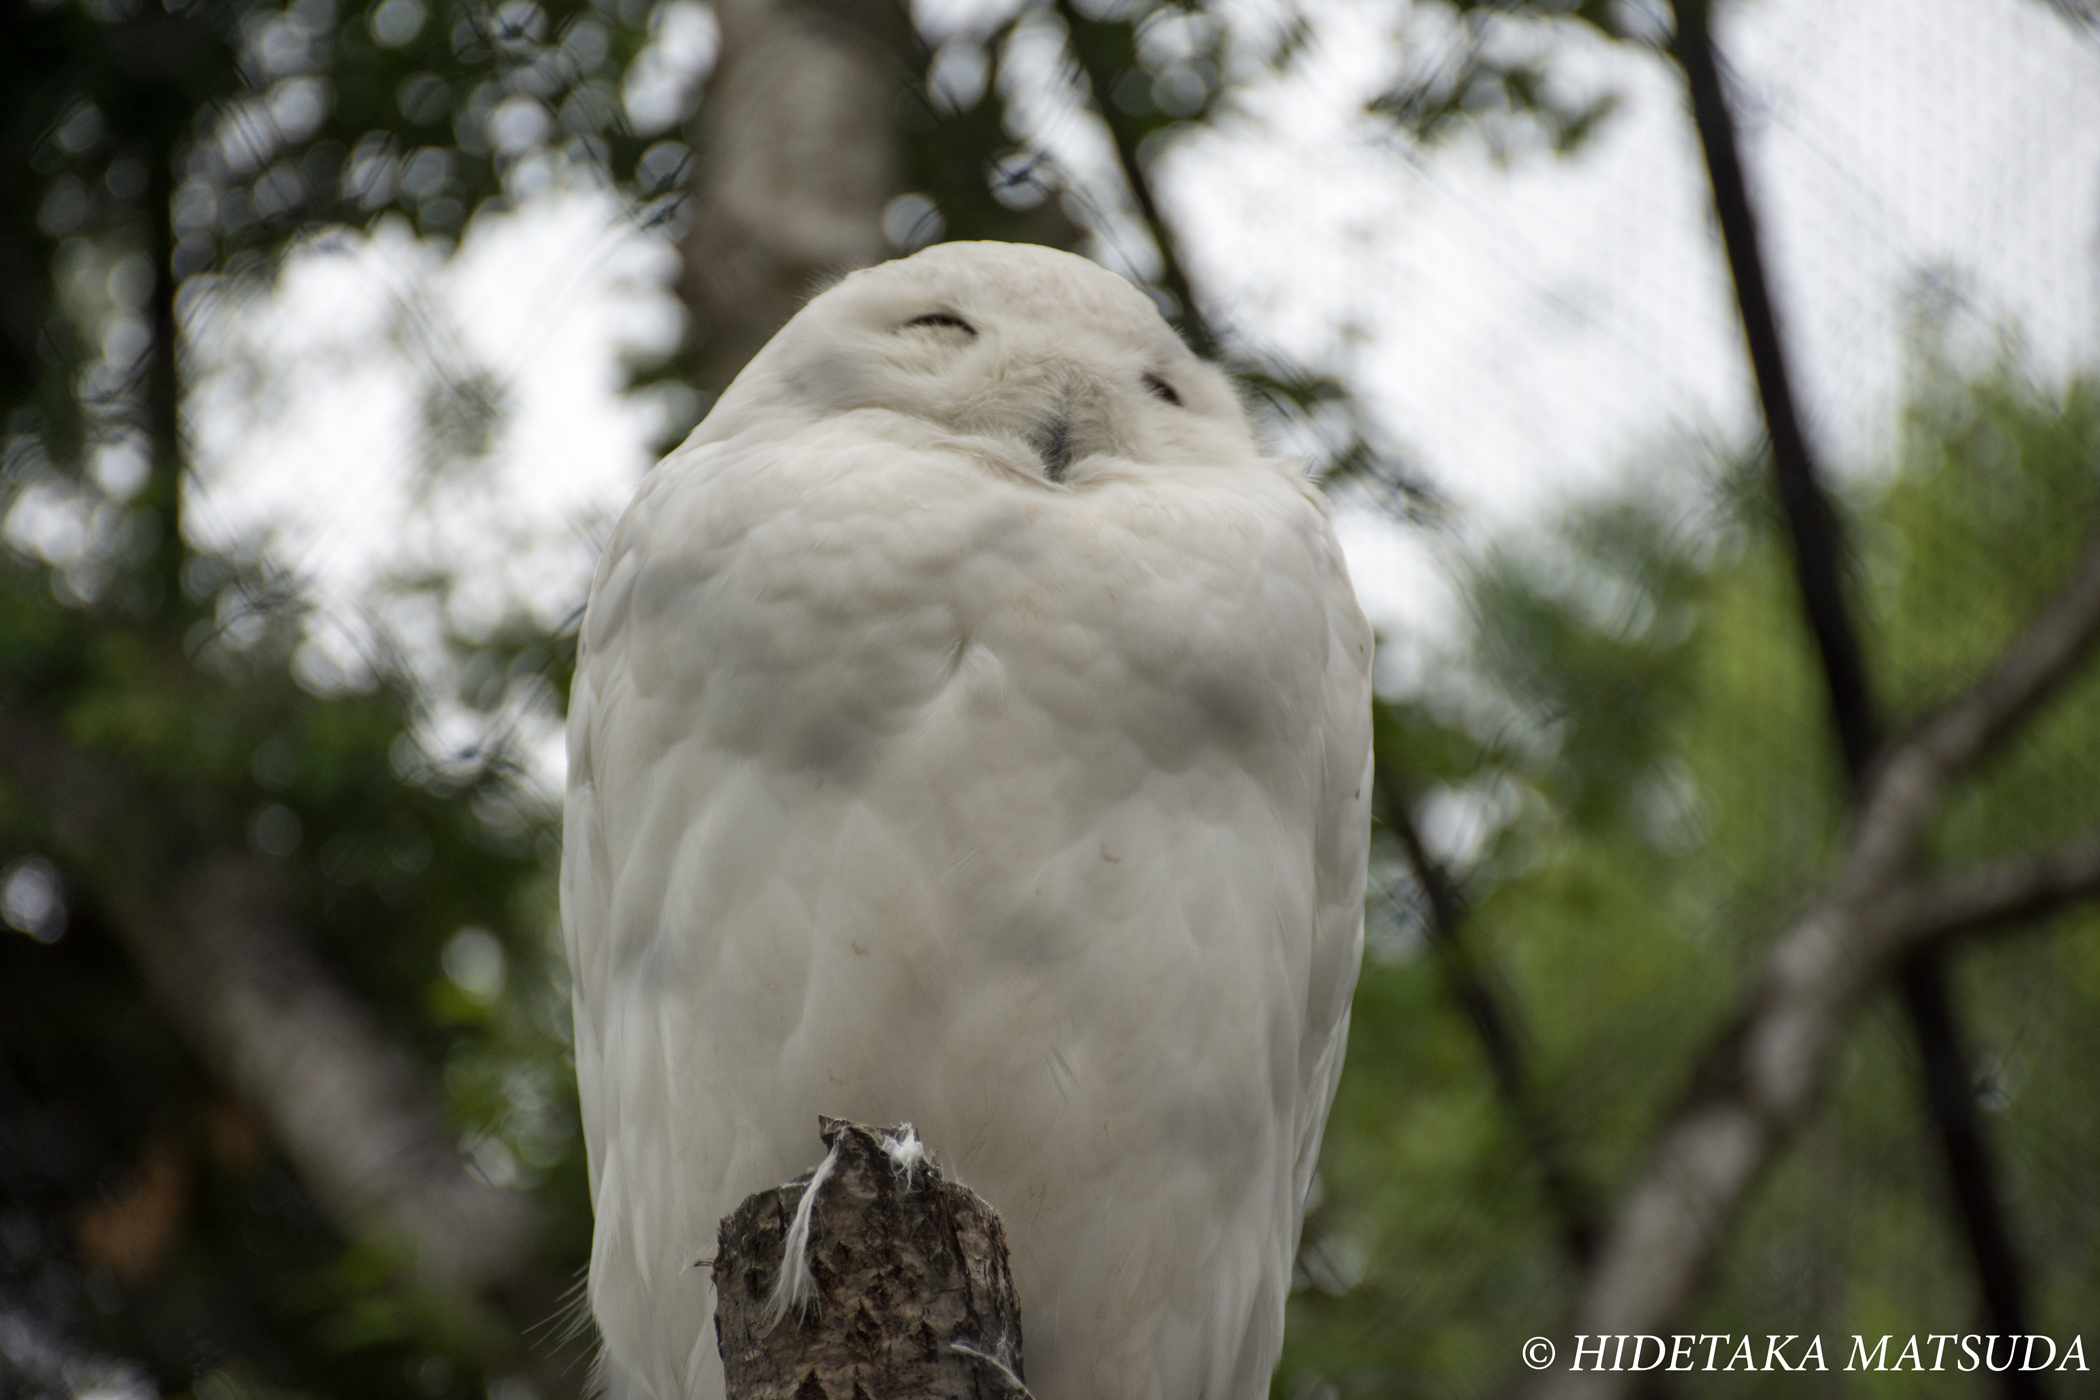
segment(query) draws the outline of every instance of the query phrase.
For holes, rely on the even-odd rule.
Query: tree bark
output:
[[[945,1179],[908,1124],[882,1129],[822,1118],[822,1139],[832,1149],[822,1165],[788,1184],[752,1195],[722,1221],[713,1269],[717,1334],[730,1400],[860,1400],[864,1397],[910,1396],[915,1400],[985,1400],[1028,1393],[1023,1383],[1021,1323],[1000,1218],[979,1196]],[[783,1269],[806,1283],[800,1298],[780,1283]]]
[[[903,175],[892,124],[914,30],[899,0],[722,0],[715,7],[720,27],[720,52],[693,126],[696,161],[690,189],[694,213],[683,244],[682,296],[697,322],[699,386],[717,393],[826,278],[880,261],[893,253],[882,228],[883,207],[902,189]]]

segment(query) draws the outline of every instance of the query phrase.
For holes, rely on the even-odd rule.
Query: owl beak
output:
[[[1073,457],[1068,417],[1061,411],[1031,435],[1031,443],[1044,463],[1047,478],[1054,483],[1062,481]]]

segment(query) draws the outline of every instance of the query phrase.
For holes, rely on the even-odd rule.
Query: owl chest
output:
[[[888,750],[932,745],[945,735],[995,764],[1006,746],[1037,738],[1076,755],[1095,745],[1135,744],[1150,757],[1177,765],[1201,751],[1250,754],[1290,739],[1298,675],[1317,677],[1317,664],[1302,671],[1274,654],[1291,650],[1290,628],[1252,608],[1203,569],[1134,567],[1132,560],[1023,558],[989,551],[960,553],[950,561],[888,560],[853,572],[879,584],[824,593],[801,586],[726,594],[703,624],[716,663],[702,683],[721,704],[707,707],[726,738],[785,764],[824,766],[847,778]]]
[[[627,648],[637,690],[686,718],[688,737],[792,771],[812,771],[851,784],[888,760],[948,740],[996,766],[1007,754],[1033,763],[1037,746],[1141,755],[1175,768],[1210,752],[1256,758],[1266,750],[1294,747],[1320,673],[1327,626],[1315,590],[1295,585],[1307,562],[1294,557],[1289,534],[1234,498],[1154,501],[1133,490],[1089,500],[954,478],[924,465],[795,482],[795,491],[757,497],[746,480],[714,481],[683,510],[669,511],[605,592],[655,644]]]

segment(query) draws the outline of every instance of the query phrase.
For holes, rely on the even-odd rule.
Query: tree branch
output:
[[[148,152],[146,209],[153,278],[147,304],[150,339],[144,370],[143,424],[152,452],[152,466],[138,506],[153,512],[160,531],[151,562],[153,585],[170,604],[180,599],[180,570],[185,557],[181,509],[186,457],[181,435],[180,330],[175,308],[178,280],[174,264],[175,242],[172,211],[175,149],[181,122],[171,116]]]
[[[1983,931],[1996,925],[2046,914],[2071,903],[2100,897],[2100,831],[2042,853],[1979,864],[1936,879],[1913,883],[1893,893],[1880,916],[1888,920],[1902,942],[1924,941]]]
[[[1466,911],[1464,898],[1448,871],[1428,853],[1413,822],[1410,803],[1396,776],[1398,765],[1382,760],[1375,765],[1374,778],[1385,822],[1399,839],[1426,902],[1429,939],[1448,991],[1474,1028],[1500,1096],[1538,1170],[1569,1261],[1578,1270],[1586,1268],[1596,1255],[1597,1225],[1589,1196],[1564,1158],[1560,1136],[1532,1092],[1519,1037],[1495,990],[1474,960],[1460,930]]]
[[[1901,883],[1867,904],[1832,896],[1819,903],[1781,938],[1752,997],[1701,1062],[1692,1090],[1667,1120],[1646,1165],[1613,1217],[1568,1331],[1578,1335],[1669,1334],[1687,1311],[1742,1201],[1780,1148],[1807,1119],[1825,1089],[1843,1025],[1854,1007],[1900,959],[1933,941],[2021,916],[2033,917],[2100,894],[2100,833],[2042,857],[1980,867],[1944,879]],[[1642,1379],[1637,1373],[1552,1374],[1539,1391],[1554,1400],[1604,1400],[1629,1394]]]
[[[168,877],[156,864],[166,820],[152,799],[113,767],[71,746],[42,721],[15,707],[0,707],[0,756],[48,823],[61,855],[89,879],[155,1002],[216,1077],[262,1114],[299,1174],[341,1229],[409,1254],[426,1284],[473,1290],[502,1281],[524,1259],[533,1222],[528,1200],[469,1175],[452,1145],[442,1117],[404,1055],[325,971],[283,912],[273,873],[245,850],[219,850],[169,865],[179,873]]]
[[[1597,1261],[1578,1299],[1570,1332],[1587,1335],[1668,1334],[1690,1307],[1735,1214],[1765,1167],[1813,1110],[1825,1089],[1845,1020],[1868,991],[1903,959],[1940,940],[2010,918],[2042,915],[2073,901],[2100,896],[2100,832],[2041,855],[1980,864],[1940,878],[1912,873],[1915,846],[1945,787],[1986,755],[1993,741],[2061,684],[2100,636],[2100,543],[2095,543],[2067,586],[1977,684],[1889,752],[1859,809],[1855,832],[1832,890],[1778,940],[1756,988],[1700,1063],[1689,1092],[1660,1129],[1647,1162],[1608,1224]],[[1597,1400],[1625,1395],[1639,1378],[1634,1373],[1555,1374],[1542,1379],[1539,1393],[1560,1400]]]
[[[1880,880],[1909,861],[1948,783],[1992,751],[2021,721],[2065,683],[2100,638],[2100,535],[2096,535],[2078,559],[2067,582],[1984,677],[1954,702],[1925,721],[1882,759],[1870,777],[1860,808],[1855,842],[1863,879]]]
[[[1707,20],[1708,0],[1674,0],[1676,54],[1684,70],[1769,438],[1776,490],[1786,519],[1804,611],[1817,647],[1831,713],[1855,805],[1881,746],[1872,695],[1844,598],[1839,522],[1823,490],[1796,409],[1776,312],[1765,271],[1758,230]],[[1945,973],[1929,950],[1907,961],[1898,972],[1899,993],[1918,1045],[1926,1098],[1995,1331],[2012,1335],[2026,1332],[2024,1286],[1975,1104]],[[2024,1373],[2007,1373],[2003,1389],[2014,1398],[2039,1396],[2039,1382]]]
[[[1788,527],[1804,610],[1819,653],[1831,712],[1848,771],[1856,785],[1866,772],[1877,745],[1872,701],[1858,645],[1845,604],[1841,567],[1842,547],[1837,520],[1825,495],[1799,421],[1776,310],[1764,268],[1759,228],[1747,190],[1733,124],[1706,21],[1707,0],[1672,0],[1676,16],[1675,54],[1685,73],[1695,123],[1704,155],[1770,446],[1777,493]]]
[[[1122,175],[1161,259],[1161,284],[1182,308],[1175,324],[1199,358],[1216,359],[1220,348],[1215,332],[1199,309],[1173,235],[1159,207],[1140,157],[1140,143],[1129,122],[1120,118],[1114,106],[1113,88],[1117,75],[1109,66],[1097,38],[1113,24],[1088,18],[1068,0],[1055,0],[1055,10],[1067,26],[1072,52],[1092,92],[1095,107],[1109,131]]]

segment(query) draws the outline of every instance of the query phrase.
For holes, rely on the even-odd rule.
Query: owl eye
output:
[[[905,328],[922,327],[952,327],[974,337],[977,333],[976,329],[965,320],[953,314],[944,312],[930,312],[915,317],[905,323]]]
[[[1159,398],[1175,406],[1181,406],[1182,401],[1178,393],[1167,381],[1157,374],[1147,373],[1144,377],[1144,382],[1149,391]]]

